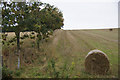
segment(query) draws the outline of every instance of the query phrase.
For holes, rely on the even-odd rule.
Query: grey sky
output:
[[[114,28],[118,27],[118,1],[120,0],[41,0],[44,2],[49,3],[56,6],[57,7],[63,12],[64,20],[65,18],[64,23],[64,29],[90,29],[107,28]]]

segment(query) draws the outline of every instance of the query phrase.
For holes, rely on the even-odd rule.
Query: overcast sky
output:
[[[63,13],[64,20],[64,24],[63,29],[90,29],[107,28],[114,28],[118,27],[118,1],[120,0],[42,0],[42,2],[51,3],[49,4],[54,5],[60,9]]]

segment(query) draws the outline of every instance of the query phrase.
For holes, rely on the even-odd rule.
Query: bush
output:
[[[21,70],[16,70],[15,74],[16,76],[20,76],[21,74]]]
[[[3,67],[2,70],[2,79],[4,80],[9,79],[10,80],[12,78],[12,74],[13,72],[6,67]]]

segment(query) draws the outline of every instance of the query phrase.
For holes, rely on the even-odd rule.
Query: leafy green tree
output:
[[[7,32],[5,31],[11,31],[15,32],[15,34],[17,38],[17,50],[20,50],[20,32],[24,30],[26,26],[25,23],[25,15],[26,15],[25,11],[26,7],[25,2],[18,2],[20,3],[14,2],[8,2],[10,3],[6,2],[2,3],[5,5],[2,7],[2,16],[3,22],[2,23],[3,27],[3,31]]]
[[[27,29],[29,25],[30,28],[30,24],[27,23],[31,20],[29,19],[27,14],[29,13],[29,9],[27,8],[28,6],[27,7],[26,2],[3,2],[2,13],[2,19],[3,19],[2,23],[3,29],[2,27],[3,32],[9,32],[10,31],[15,32],[15,33],[17,40],[17,47],[18,61],[18,69],[20,65],[20,57],[19,59],[20,55],[20,32],[21,32]]]
[[[48,36],[50,32],[52,33],[55,29],[59,29],[64,25],[63,22],[64,21],[62,13],[59,9],[55,7],[50,5],[51,4],[42,4],[34,3],[34,10],[32,10],[33,16],[32,15],[33,19],[32,17],[34,24],[34,28],[33,28],[35,32],[39,33],[37,35],[38,39],[37,40],[38,49],[39,49],[39,45],[40,41],[49,37],[50,36]],[[40,8],[41,5],[45,7]]]
[[[35,31],[37,34],[37,46],[39,50],[39,45],[41,40],[44,40],[49,37],[49,34],[53,32],[55,29],[59,29],[64,25],[63,22],[64,21],[62,12],[57,8],[48,4],[40,2],[31,2],[33,3],[25,2],[3,2],[2,13],[2,24],[3,28],[1,29],[5,32],[9,32],[10,31],[15,32],[15,33],[17,40],[17,53],[19,53],[20,49],[20,32],[27,31],[25,30],[31,31]],[[18,61],[20,61],[19,58]]]

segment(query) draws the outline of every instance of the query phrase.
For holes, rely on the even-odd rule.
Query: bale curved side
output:
[[[107,56],[104,52],[103,52],[99,50],[93,50],[89,52],[85,59],[85,70],[90,73],[93,74],[106,74],[107,71],[108,73],[110,66],[109,60]]]

